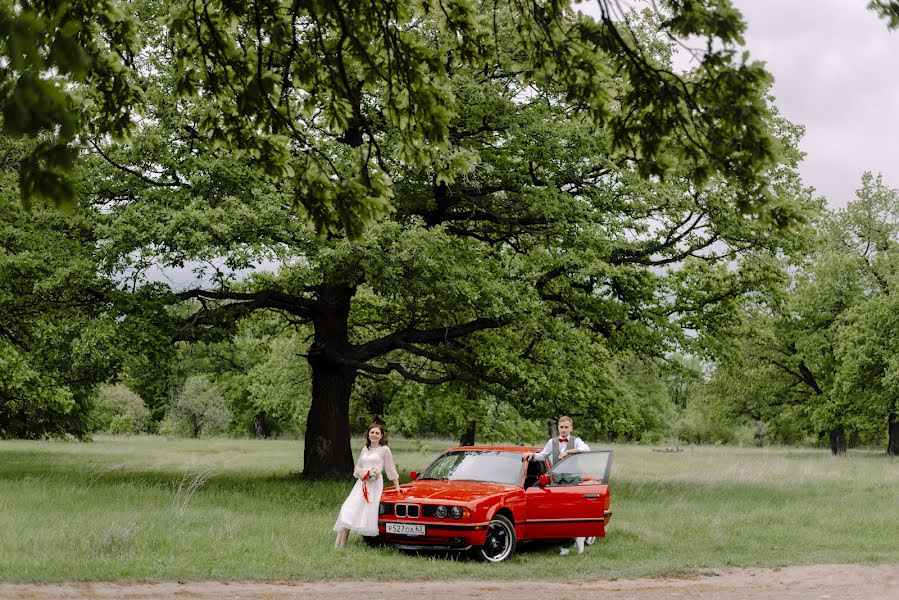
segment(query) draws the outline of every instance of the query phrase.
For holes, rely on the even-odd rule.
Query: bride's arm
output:
[[[401,492],[398,473],[394,462],[390,448],[384,445],[385,450],[384,457],[384,465],[387,476],[393,483],[397,492]]]

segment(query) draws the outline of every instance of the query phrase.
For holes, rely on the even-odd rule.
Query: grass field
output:
[[[40,581],[142,579],[407,578],[556,579],[625,577],[683,573],[725,566],[773,566],[820,563],[899,563],[899,462],[878,453],[857,451],[835,459],[824,450],[689,447],[680,452],[656,452],[645,446],[616,446],[612,481],[612,519],[607,536],[580,556],[559,557],[557,548],[522,549],[508,562],[496,565],[368,548],[354,535],[346,552],[333,552],[333,522],[352,481],[305,483],[297,477],[302,461],[302,441],[221,440],[168,440],[154,437],[101,438],[91,443],[0,441],[0,581]],[[424,467],[449,441],[390,441],[405,482],[408,471]]]

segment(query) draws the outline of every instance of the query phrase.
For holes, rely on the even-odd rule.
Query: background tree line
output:
[[[852,381],[871,382],[872,367],[860,358],[840,379],[811,353],[793,365],[801,375],[819,368],[811,401],[782,400],[780,390],[761,390],[749,400],[727,389],[727,369],[753,364],[752,339],[765,349],[762,321],[783,329],[822,255],[819,223],[837,222],[797,177],[799,128],[779,117],[766,95],[769,76],[739,53],[741,16],[717,2],[663,3],[659,11],[616,15],[605,1],[598,22],[571,11],[568,2],[451,2],[440,8],[430,2],[176,2],[140,1],[85,4],[24,3],[14,19],[4,11],[2,24],[21,45],[5,44],[3,131],[32,137],[3,137],[3,231],[0,422],[2,435],[32,437],[51,433],[147,427],[182,435],[253,431],[261,414],[266,430],[305,434],[305,476],[340,476],[351,470],[350,432],[369,417],[381,417],[400,433],[449,435],[480,421],[489,436],[533,435],[547,414],[585,414],[580,431],[606,439],[730,441],[747,427],[770,440],[787,406],[802,406],[791,431],[861,431],[873,441],[877,418],[895,424],[887,357],[878,388],[856,396]],[[677,41],[693,36],[709,40],[693,72],[676,74],[670,62]],[[171,285],[159,276],[166,268],[193,267],[197,286]],[[877,258],[878,274],[859,275],[859,299],[874,297],[872,284],[892,273]],[[852,318],[861,337],[865,319],[840,307],[841,328]],[[846,365],[857,347],[826,347]]]

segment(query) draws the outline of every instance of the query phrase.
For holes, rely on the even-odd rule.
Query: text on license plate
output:
[[[425,535],[425,525],[417,524],[395,523],[386,523],[386,532],[390,534],[413,535]]]

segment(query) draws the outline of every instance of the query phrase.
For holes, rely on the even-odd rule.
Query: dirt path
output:
[[[415,600],[454,598],[478,598],[493,600],[525,600],[529,598],[564,598],[616,600],[661,600],[676,599],[703,600],[724,598],[730,600],[810,600],[894,600],[899,598],[899,564],[878,566],[840,565],[795,566],[778,569],[753,568],[715,571],[700,575],[681,577],[604,580],[600,579],[571,583],[560,583],[549,581],[385,581],[374,584],[370,581],[312,581],[156,582],[105,582],[52,584],[44,585],[0,583],[0,600],[149,600],[188,599],[211,600],[227,599],[248,600],[331,600],[347,598],[384,599],[411,598]]]

